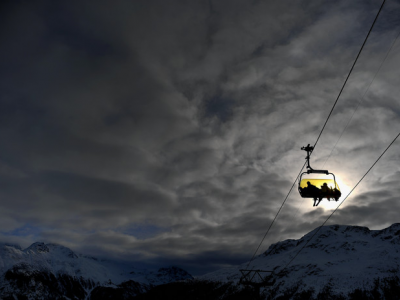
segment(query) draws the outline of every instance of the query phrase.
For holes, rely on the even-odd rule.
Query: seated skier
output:
[[[324,183],[321,187],[322,193],[322,197],[326,197],[330,202],[331,195],[330,194],[331,190],[327,185],[327,183]]]

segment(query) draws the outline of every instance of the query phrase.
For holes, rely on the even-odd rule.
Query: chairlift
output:
[[[298,190],[302,198],[314,198],[314,206],[318,206],[324,197],[329,201],[333,200],[338,201],[341,195],[341,192],[335,178],[335,175],[327,170],[315,170],[311,168],[309,160],[314,147],[309,144],[305,147],[300,148],[307,152],[307,171],[302,173],[299,180]],[[328,176],[332,175],[333,178],[323,178],[325,179],[317,178],[302,178],[306,174],[324,174]]]

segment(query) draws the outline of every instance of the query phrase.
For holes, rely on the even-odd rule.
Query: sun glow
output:
[[[340,189],[342,193],[341,200],[343,200],[350,192],[352,188],[348,185],[347,181],[342,181],[340,177],[337,177],[336,180],[337,183],[340,187]]]

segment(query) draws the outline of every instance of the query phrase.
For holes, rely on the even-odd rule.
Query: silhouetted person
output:
[[[315,193],[319,193],[319,189],[314,185],[312,185],[308,180],[307,185],[307,189],[310,193],[315,194]]]
[[[307,184],[308,186],[303,188],[301,187],[300,186],[301,194],[304,197],[308,197],[311,193],[310,182],[307,182]]]
[[[322,197],[326,197],[330,202],[331,194],[332,190],[327,186],[327,183],[324,183],[321,187],[322,193]]]
[[[336,187],[333,191],[334,197],[337,202],[340,197],[341,195],[341,193]]]
[[[320,190],[314,185],[312,185],[308,180],[307,185],[307,192],[308,192],[310,196],[314,198],[314,202],[313,206],[317,206],[320,202],[322,199],[323,198],[318,196],[320,196]]]

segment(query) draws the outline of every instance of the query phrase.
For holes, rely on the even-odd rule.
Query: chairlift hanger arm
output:
[[[309,144],[306,146],[301,148],[301,150],[303,150],[307,152],[306,161],[307,159],[307,173],[309,174],[311,173],[324,174],[328,175],[329,174],[328,170],[314,170],[310,165],[310,156],[314,149],[314,147]]]

